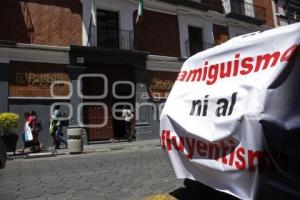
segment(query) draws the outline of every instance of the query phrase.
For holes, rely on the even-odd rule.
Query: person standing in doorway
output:
[[[130,141],[131,143],[132,139],[131,128],[131,123],[134,117],[134,115],[130,109],[129,109],[125,106],[124,105],[122,112],[122,116],[124,120],[124,123],[125,135],[129,142]]]
[[[59,149],[60,147],[60,142],[64,143],[66,146],[67,148],[67,142],[65,138],[63,137],[62,126],[63,128],[62,123],[60,118],[62,117],[62,116],[59,105],[57,105],[53,108],[55,109],[51,117],[52,118],[51,120],[52,132],[53,137],[55,146],[55,149]]]
[[[131,121],[131,139],[135,141],[136,141],[136,121],[135,114],[136,113],[132,112],[133,118]]]

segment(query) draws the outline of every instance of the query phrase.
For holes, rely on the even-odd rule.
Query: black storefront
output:
[[[148,89],[149,71],[146,70],[146,62],[148,53],[138,51],[114,49],[107,49],[96,47],[70,46],[70,65],[74,67],[79,67],[84,70],[83,74],[78,74],[82,84],[82,94],[86,96],[80,100],[83,105],[83,123],[92,126],[87,128],[87,134],[89,142],[104,140],[115,138],[123,138],[124,132],[122,121],[114,116],[121,117],[122,104],[128,105],[136,111],[136,116],[135,127],[137,139],[143,139],[158,138],[158,127],[152,127],[152,121],[153,107],[146,104],[150,101],[148,97],[144,97],[148,95]],[[93,127],[93,125],[103,124],[107,120],[105,125],[101,127]],[[107,85],[105,82],[103,75],[107,78]],[[107,106],[106,109],[102,106]],[[156,121],[158,120],[156,116]]]

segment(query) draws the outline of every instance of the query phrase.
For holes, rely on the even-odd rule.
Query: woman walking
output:
[[[22,148],[21,153],[25,153],[24,152],[26,148],[32,147],[32,141],[33,139],[30,125],[29,124],[30,114],[29,112],[25,112],[24,114],[25,122],[24,127],[24,131],[22,135],[23,143],[23,150]]]
[[[40,152],[41,150],[41,145],[38,139],[39,134],[39,130],[37,124],[37,114],[33,111],[30,112],[29,123],[30,127],[31,127],[33,139],[32,143],[33,147],[33,151],[36,152]]]

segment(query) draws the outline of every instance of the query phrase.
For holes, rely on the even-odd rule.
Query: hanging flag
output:
[[[144,0],[139,0],[138,13],[137,12],[136,24],[139,23],[143,15],[144,7]]]
[[[96,10],[94,6],[94,1],[90,1],[89,8],[90,6],[90,17],[88,30],[87,37],[88,35],[87,42],[87,46],[91,46],[96,43],[95,42],[94,40],[93,42],[94,37],[93,39],[92,34],[95,30],[96,26],[96,12],[95,12]]]

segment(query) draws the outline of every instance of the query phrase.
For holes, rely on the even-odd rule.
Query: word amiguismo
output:
[[[193,69],[188,71],[184,70],[180,72],[177,78],[177,81],[186,82],[198,82],[203,81],[208,85],[212,85],[219,79],[227,78],[236,76],[245,75],[267,69],[268,68],[276,66],[280,62],[288,62],[299,47],[299,44],[295,44],[290,47],[283,52],[277,51],[271,53],[267,53],[262,55],[258,55],[255,57],[247,57],[241,58],[241,53],[236,53],[234,60],[208,65],[210,64],[206,60],[204,66],[199,68]]]

